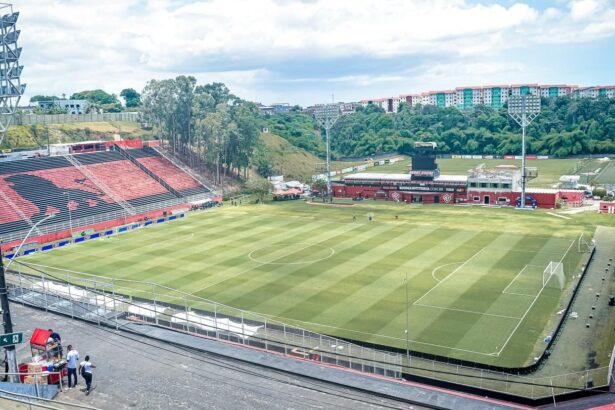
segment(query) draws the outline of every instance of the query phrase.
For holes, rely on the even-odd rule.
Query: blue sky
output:
[[[352,101],[468,85],[523,83],[615,84],[615,0],[480,1],[476,0],[311,0],[307,1],[273,0],[110,0],[103,2],[96,0],[23,0],[14,6],[20,13],[23,79],[28,85],[26,99],[35,94],[67,94],[86,89],[101,88],[118,94],[125,86],[141,90],[148,80],[166,78],[181,74],[193,75],[202,83],[217,81],[225,82],[234,93],[244,98],[265,103],[282,102],[305,105],[331,100],[332,93],[338,101]]]

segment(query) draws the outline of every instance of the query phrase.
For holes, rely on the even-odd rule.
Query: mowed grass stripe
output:
[[[380,234],[378,245],[365,249],[360,246],[345,249],[353,254],[353,257],[347,258],[341,263],[329,264],[323,269],[304,269],[303,274],[295,274],[288,278],[279,290],[283,290],[256,307],[257,311],[277,312],[280,316],[286,317],[291,316],[299,320],[311,321],[315,316],[315,310],[322,310],[322,303],[327,304],[340,295],[331,295],[331,290],[339,286],[345,279],[355,275],[367,266],[373,266],[373,261],[383,259],[400,249],[411,246],[411,244],[430,234],[436,229],[432,226],[428,227],[396,227],[390,231],[388,235]],[[292,303],[282,303],[282,301],[292,301]],[[282,310],[279,306],[289,306]],[[321,301],[314,305],[316,299]],[[323,299],[318,299],[320,294]],[[326,293],[320,293],[324,289]],[[264,283],[263,287],[269,286]],[[343,288],[348,291],[347,287]]]
[[[466,241],[460,241],[456,247],[448,248],[449,252],[445,252],[447,248],[436,243],[433,247],[426,248],[427,255],[434,259],[426,258],[434,263],[416,275],[411,275],[408,287],[410,303],[419,299],[427,292],[438,284],[431,275],[432,270],[442,264],[457,261],[463,262],[471,258],[485,246],[493,241],[496,235],[489,232],[482,232],[466,236]],[[398,337],[405,328],[406,311],[405,292],[405,286],[399,282],[399,287],[393,290],[387,295],[382,296],[378,302],[345,325],[345,327],[359,326],[364,316],[372,322],[371,333]],[[424,321],[425,310],[415,305],[411,305],[408,312],[409,322],[409,335],[410,339],[428,343],[444,344],[439,340],[427,339],[423,331],[430,327],[438,325],[435,321]],[[439,312],[435,312],[430,308],[428,317],[438,317]],[[386,321],[378,320],[378,316],[384,315],[390,318]],[[442,259],[435,259],[433,252],[438,253],[439,250]],[[380,339],[377,335],[369,340],[375,342]]]
[[[356,270],[340,276],[327,273],[327,278],[333,278],[333,282],[329,280],[326,287],[293,308],[303,313],[304,320],[314,322],[337,324],[341,327],[366,331],[373,331],[373,322],[368,312],[373,304],[380,300],[385,295],[400,287],[405,272],[417,270],[417,256],[430,251],[441,244],[451,246],[477,234],[473,232],[457,232],[447,229],[437,229],[433,231],[425,231],[420,234],[410,232],[413,241],[407,241],[404,246],[387,246],[387,252],[370,252],[369,256],[373,255],[370,261]],[[379,323],[378,328],[382,325],[382,315],[386,311],[379,311],[373,316],[380,316],[375,321]],[[317,300],[327,300],[328,309],[323,310]],[[293,310],[281,313],[283,317],[295,316]],[[361,300],[360,306],[364,309],[357,309],[356,300]]]
[[[292,222],[282,220],[269,222],[265,225],[246,230],[239,228],[232,233],[213,236],[189,249],[181,251],[170,249],[161,257],[169,264],[174,265],[173,274],[164,276],[158,273],[148,279],[157,283],[168,284],[173,282],[186,283],[193,279],[199,280],[206,276],[214,275],[220,267],[226,270],[226,261],[236,256],[242,243],[270,234],[288,230]],[[153,260],[151,266],[157,265]]]
[[[464,247],[468,254],[475,252],[475,239],[480,233],[472,231],[452,231],[448,229],[438,229],[429,235],[429,241],[423,240],[414,243],[409,252],[390,255],[399,261],[398,265],[361,280],[351,279],[356,282],[355,290],[341,299],[319,315],[317,320],[329,322],[345,306],[353,306],[345,316],[341,327],[376,333],[383,327],[383,315],[391,316],[392,311],[396,315],[405,308],[405,287],[403,281],[406,274],[412,283],[412,293],[420,292],[420,287],[425,291],[435,284],[430,274],[432,266],[458,259]],[[355,300],[361,300],[361,309],[357,309],[354,305]]]
[[[232,249],[225,253],[225,257],[219,260],[217,264],[218,270],[212,270],[210,266],[210,272],[209,276],[204,276],[198,271],[174,280],[180,284],[184,283],[191,288],[190,292],[197,295],[210,298],[214,296],[218,289],[225,289],[227,281],[243,273],[258,269],[263,264],[248,258],[249,253],[253,250],[258,239],[262,239],[262,234],[257,237],[252,237],[248,240],[242,241],[241,245],[235,244]],[[274,235],[268,236],[268,240],[280,240],[289,241],[298,240],[315,232],[323,230],[324,224],[320,222],[301,225],[293,225],[291,229],[281,229]],[[258,271],[253,274],[258,275]],[[203,292],[207,289],[206,293]]]
[[[349,233],[332,238],[328,241],[320,243],[324,245],[334,245],[336,253],[333,257],[304,266],[297,265],[279,266],[266,265],[261,268],[261,275],[247,278],[236,278],[227,291],[218,295],[218,297],[227,298],[230,305],[232,301],[242,298],[258,289],[256,303],[260,303],[270,297],[281,294],[281,290],[286,289],[286,281],[291,280],[293,275],[299,270],[307,269],[305,273],[309,275],[316,275],[319,271],[327,269],[329,266],[341,263],[347,259],[344,255],[345,250],[357,249],[363,243],[367,243],[379,238],[388,236],[388,232],[394,230],[395,226],[383,225],[370,226],[355,224],[358,228]]]
[[[165,250],[175,241],[186,240],[183,236],[175,236],[175,221],[161,225],[147,227],[115,238],[131,239],[113,242],[109,240],[94,240],[62,248],[57,248],[47,253],[29,256],[24,260],[39,264],[44,259],[47,263],[73,270],[79,270],[93,274],[99,274],[109,276],[120,277],[124,276],[116,268],[138,265],[143,262],[144,250],[150,247],[156,247],[155,254],[162,254],[161,248]],[[238,225],[246,227],[252,222],[258,225],[263,216],[256,216],[242,221],[236,221]],[[123,243],[122,252],[114,252],[113,249],[117,247],[117,243]],[[116,264],[108,267],[108,263]],[[131,271],[126,274],[130,275]]]
[[[511,306],[500,306],[492,311],[502,316],[499,321],[495,321],[485,315],[481,315],[480,312],[488,312],[498,301],[502,296],[501,280],[497,280],[498,273],[494,272],[491,278],[492,267],[497,265],[509,252],[504,253],[489,248],[494,247],[498,249],[500,244],[507,243],[512,246],[525,238],[508,235],[501,235],[486,247],[484,252],[465,266],[445,283],[421,301],[422,305],[434,305],[458,310],[442,310],[438,314],[438,322],[443,323],[448,323],[450,327],[460,316],[464,317],[464,329],[458,328],[454,335],[448,335],[449,345],[457,348],[470,350],[475,344],[475,338],[473,333],[486,334],[484,343],[488,350],[495,351],[498,343],[503,344],[502,336],[513,329],[517,324],[519,319],[510,319],[503,316],[520,317],[529,305],[530,301],[525,298],[520,298],[519,303]],[[441,337],[441,331],[432,327],[422,331],[419,340]],[[494,325],[499,330],[496,337],[492,332]],[[460,312],[466,310],[479,313]],[[482,286],[487,291],[480,292]]]
[[[229,281],[213,288],[216,294],[215,299],[219,301],[224,300],[224,303],[235,307],[238,303],[250,303],[254,306],[250,309],[262,313],[254,303],[264,299],[268,299],[279,293],[293,277],[292,273],[302,268],[303,265],[275,265],[263,264],[255,272],[245,273],[238,277],[233,278]],[[346,224],[338,226],[336,229],[322,230],[308,238],[311,242],[327,246],[327,240],[337,244],[345,238],[351,238],[362,235],[355,232],[362,230],[362,224]],[[304,265],[327,264],[328,259]],[[299,241],[305,241],[305,236],[298,235],[295,239]],[[293,242],[289,238],[283,242]],[[292,254],[287,257],[292,260]],[[280,257],[279,261],[285,259]]]

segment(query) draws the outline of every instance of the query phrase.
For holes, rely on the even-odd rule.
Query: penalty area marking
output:
[[[432,277],[436,282],[440,282],[442,280],[437,279],[437,278],[435,275],[436,272],[440,269],[447,266],[460,264],[464,262],[455,262],[451,263],[445,264],[438,266],[432,270]]]
[[[418,299],[413,303],[413,305],[417,305],[424,298],[441,284],[461,269],[468,263],[481,253],[487,248],[483,247],[459,266],[459,267],[454,270],[430,289]]]
[[[330,247],[314,243],[300,243],[291,244],[289,246],[298,245],[306,245],[296,250],[293,250],[293,252],[299,252],[313,246],[318,247],[324,250],[328,250],[329,254],[317,259],[301,261],[291,262],[269,262],[260,260],[252,255],[260,250],[273,247],[282,248],[290,244],[284,244],[269,245],[252,250],[248,255],[249,259],[254,262],[265,265],[293,265],[313,263],[321,261],[327,259],[331,257],[335,254],[335,250]],[[273,260],[278,260],[283,258],[287,256],[284,256]]]

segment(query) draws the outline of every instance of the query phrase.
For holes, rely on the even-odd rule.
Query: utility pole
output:
[[[8,294],[8,290],[6,284],[5,273],[3,261],[2,251],[0,246],[0,304],[2,311],[2,315],[5,334],[13,333],[13,327],[11,318]],[[7,358],[9,365],[10,380],[13,384],[18,382],[18,372],[15,347],[14,345],[9,345],[4,348],[7,350]]]

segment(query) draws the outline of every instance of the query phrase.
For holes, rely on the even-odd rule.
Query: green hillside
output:
[[[295,179],[303,181],[308,181],[315,172],[316,163],[322,163],[323,160],[301,148],[296,147],[283,138],[274,134],[266,133],[262,133],[261,138],[270,161],[272,164],[276,174],[285,175],[286,179]]]
[[[81,123],[38,125],[33,126],[27,125],[18,125],[10,127],[7,135],[0,148],[4,149],[25,148],[33,148],[47,145],[47,139],[51,144],[58,143],[77,142],[91,140],[112,140],[115,134],[119,134],[124,139],[150,139],[153,135],[152,131],[142,129],[138,123],[130,122],[97,122],[93,123]]]

